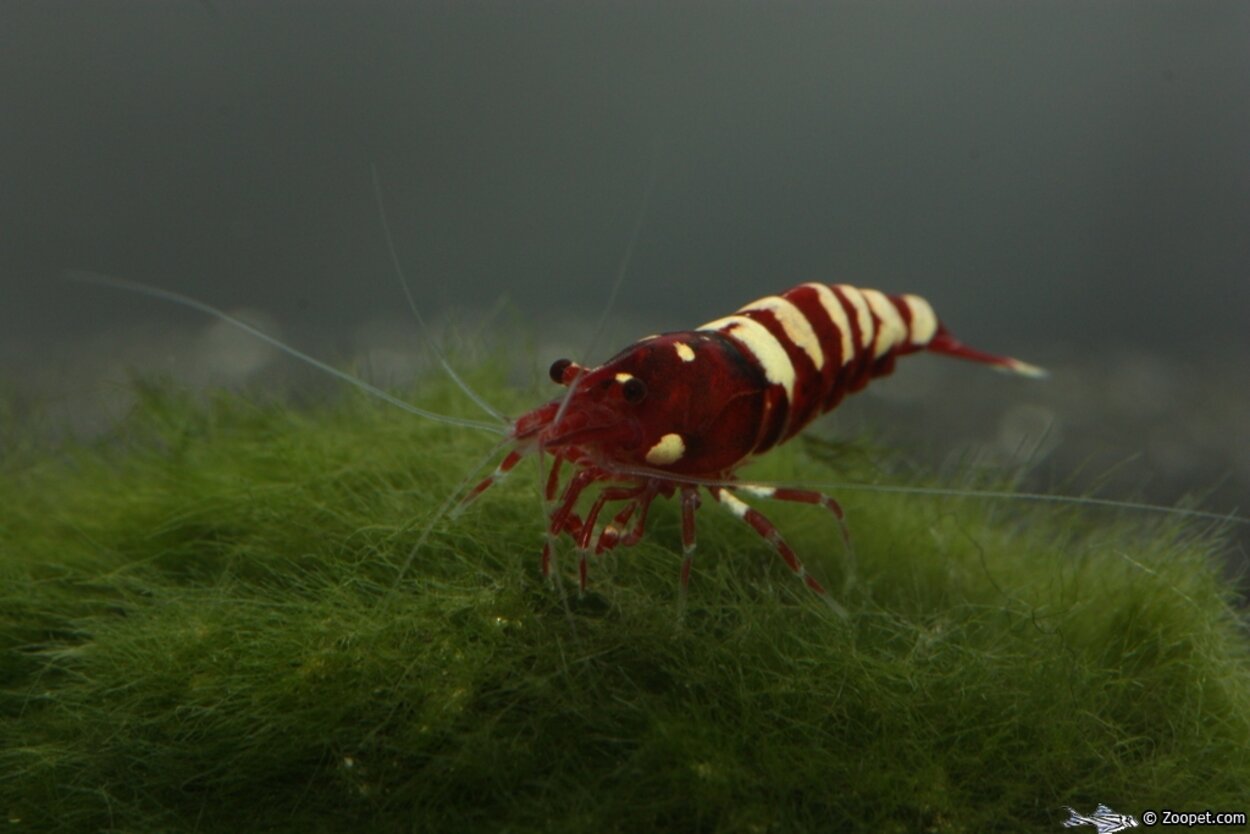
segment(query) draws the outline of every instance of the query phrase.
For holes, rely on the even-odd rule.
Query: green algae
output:
[[[131,416],[104,440],[14,458],[0,473],[0,808],[9,831],[781,831],[966,832],[1059,830],[1066,806],[1242,810],[1250,777],[1250,644],[1230,586],[1220,576],[1218,535],[1174,521],[980,499],[863,493],[842,493],[856,550],[855,582],[837,593],[850,618],[833,617],[752,532],[708,501],[699,516],[699,548],[685,604],[679,599],[680,521],[672,506],[658,506],[642,544],[592,563],[590,592],[553,588],[538,575],[542,514],[536,467],[524,466],[458,517],[431,518],[493,444],[490,436],[424,422],[359,396],[299,408],[227,395],[198,399],[159,386],[141,387]],[[848,562],[832,520],[813,507],[762,506],[830,588],[842,588]],[[852,454],[836,473],[795,444],[765,459],[750,474],[788,482],[871,479],[880,475]],[[437,412],[464,409],[451,386],[433,381],[414,399]],[[517,414],[524,399],[484,373],[475,379],[488,398]]]

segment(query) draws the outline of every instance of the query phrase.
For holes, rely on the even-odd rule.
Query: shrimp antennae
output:
[[[835,482],[811,485],[816,488],[836,490],[997,499],[1011,499],[1044,503],[1084,505],[1153,513],[1224,522],[1242,525],[1250,523],[1250,518],[1241,517],[1234,512],[1224,513],[1142,502],[1084,496],[1072,496],[1047,493],[894,485],[848,482],[842,483]]]
[[[383,234],[395,275],[401,287],[410,309],[417,321],[427,348],[436,356],[440,364],[452,380],[474,403],[491,416],[504,423],[508,422],[507,418],[470,387],[453,368],[442,351],[431,336],[431,332],[411,293],[410,286],[398,256],[383,198],[380,181],[376,165],[370,162],[370,170],[374,195]]]
[[[620,259],[608,299],[600,315],[583,356],[590,358],[605,329],[606,323],[614,308],[626,275],[644,223],[658,178],[657,163],[653,155],[648,180],[634,222],[627,245]]]
[[[289,345],[257,328],[202,301],[173,291],[84,270],[67,270],[62,273],[66,279],[135,293],[193,309],[234,326],[291,356],[407,412],[440,423],[479,430],[499,435],[507,435],[511,430],[504,425],[435,413],[411,404],[385,391]]]
[[[454,514],[457,505],[469,484],[471,484],[480,471],[509,444],[509,439],[498,443],[463,476],[460,481],[446,496],[422,528],[417,540],[410,549],[397,571],[388,596],[392,595],[400,585],[415,559],[431,534],[435,525],[445,517]]]
[[[1030,501],[1034,502],[1094,506],[1152,513],[1246,525],[1250,520],[1233,512],[1225,513],[1142,502],[1084,496],[1073,496],[1048,493],[918,486],[910,485],[873,484],[858,482],[803,483],[804,488],[841,492],[846,491]],[[725,481],[641,467],[614,466],[613,473],[645,478],[661,478],[679,483],[712,487],[722,486]],[[767,488],[793,487],[794,484],[749,479],[734,483]]]
[[[605,328],[606,323],[614,307],[625,278],[645,220],[658,175],[656,158],[654,153],[651,162],[649,176],[627,245],[618,265],[609,297],[601,313],[586,350],[582,356],[590,357]],[[561,405],[552,421],[552,425],[559,425],[585,371],[584,366],[580,368],[570,383]]]

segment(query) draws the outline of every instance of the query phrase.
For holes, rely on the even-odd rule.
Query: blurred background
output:
[[[924,295],[965,342],[1050,367],[1047,382],[1007,379],[974,366],[921,356],[841,407],[822,431],[845,438],[865,433],[925,465],[1028,466],[1031,487],[1171,503],[1196,493],[1210,511],[1250,512],[1250,5],[1240,0],[998,3],[338,2],[40,0],[0,5],[0,388],[53,432],[95,433],[125,411],[127,370],[168,374],[189,385],[241,387],[271,378],[304,379],[304,371],[230,328],[150,299],[61,281],[64,269],[83,269],[172,288],[230,310],[331,361],[359,361],[377,382],[402,383],[429,361],[390,269],[368,172],[377,165],[401,258],[437,335],[467,364],[500,338],[523,341],[521,369],[541,368],[558,354],[595,362],[646,333],[691,327],[805,280],[840,282]],[[652,175],[656,179],[621,293],[602,334],[594,334]],[[1250,531],[1242,527],[1231,556],[1244,558]]]

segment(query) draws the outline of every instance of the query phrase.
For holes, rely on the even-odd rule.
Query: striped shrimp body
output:
[[[965,346],[950,335],[923,298],[848,286],[810,283],[749,303],[733,314],[690,330],[645,337],[594,369],[562,359],[551,365],[551,379],[569,389],[566,394],[523,415],[510,426],[513,448],[492,474],[469,492],[466,502],[485,491],[528,454],[549,453],[554,460],[546,484],[546,498],[554,503],[548,517],[541,569],[549,576],[554,542],[567,533],[579,550],[579,582],[584,589],[587,579],[587,554],[635,544],[643,535],[647,511],[655,498],[680,494],[684,559],[681,570],[682,592],[688,584],[695,544],[695,519],[700,487],[756,531],[815,593],[827,594],[772,523],[737,494],[825,506],[842,523],[842,511],[834,499],[817,491],[757,485],[736,481],[734,473],[744,463],[792,437],[872,379],[892,373],[897,357],[924,350],[986,364],[1000,370],[1033,377],[1044,376],[1043,370],[1013,358],[988,354]],[[574,508],[592,484],[602,487],[583,515]],[[607,504],[622,505],[607,523],[599,524]],[[575,470],[561,488],[561,468],[566,463]]]

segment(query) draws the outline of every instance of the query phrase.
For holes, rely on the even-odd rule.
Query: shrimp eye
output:
[[[647,391],[645,383],[640,379],[636,377],[631,377],[623,383],[622,392],[625,400],[630,403],[639,403],[646,397]]]
[[[549,372],[550,377],[556,384],[564,384],[564,372],[573,364],[572,361],[566,358],[562,358],[554,361],[550,367]]]

